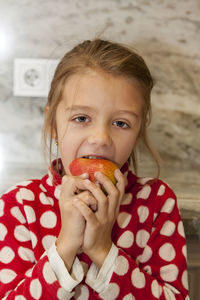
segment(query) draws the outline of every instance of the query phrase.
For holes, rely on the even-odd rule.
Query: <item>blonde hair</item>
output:
[[[154,85],[154,82],[150,72],[143,58],[130,48],[121,44],[101,39],[95,39],[91,41],[87,40],[77,45],[70,51],[64,55],[57,67],[51,84],[47,102],[48,110],[44,124],[43,133],[45,149],[47,149],[47,140],[49,134],[49,156],[51,162],[52,156],[52,149],[53,135],[56,131],[56,112],[58,105],[62,98],[63,89],[66,81],[71,75],[85,72],[90,69],[95,70],[101,70],[115,76],[121,76],[136,81],[139,85],[144,101],[143,113],[141,127],[139,135],[139,140],[142,141],[148,151],[156,163],[158,172],[156,176],[159,176],[160,169],[159,160],[159,156],[150,143],[147,133],[147,128],[151,120],[151,91]],[[136,149],[134,149],[129,160],[137,175],[138,165]]]

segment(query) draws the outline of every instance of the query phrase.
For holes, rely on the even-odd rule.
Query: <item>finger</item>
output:
[[[97,211],[97,201],[92,195],[89,191],[85,191],[80,193],[76,196],[80,199],[91,208],[93,212]]]
[[[90,223],[91,224],[95,224],[97,221],[96,217],[94,213],[82,200],[77,197],[76,196],[73,200],[73,204],[79,211],[84,218],[85,218],[86,222]]]
[[[96,174],[95,172],[95,177],[98,178],[98,179],[102,185],[105,189],[108,195],[107,198],[108,205],[107,210],[108,208],[107,214],[110,215],[114,213],[115,213],[116,209],[118,205],[120,192],[119,191],[115,185],[113,183],[108,177],[101,173],[97,172]]]
[[[84,173],[79,176],[77,177],[80,177],[82,179],[88,179],[89,178],[89,174],[88,173]]]
[[[119,195],[119,200],[117,208],[117,212],[118,211],[125,191],[126,180],[124,175],[123,175],[119,169],[116,169],[114,173],[114,175],[117,181],[116,186],[120,194]]]
[[[111,194],[115,193],[115,186],[113,182],[109,179],[109,177],[100,172],[95,172],[94,177],[95,175],[95,179],[99,180],[98,181],[103,187],[107,193],[109,195],[113,195]]]
[[[101,173],[100,174],[96,174],[98,178],[98,179],[106,190],[108,194],[108,201],[109,205],[108,209],[108,213],[110,216],[118,214],[119,209],[123,195],[124,195],[125,187],[125,178],[124,176],[119,169],[116,169],[114,175],[117,181],[116,185],[113,184],[113,183],[108,177]]]
[[[99,186],[90,181],[87,181],[86,186],[87,184],[87,188],[91,193],[97,201],[98,208],[97,212],[98,216],[102,216],[100,217],[105,218],[107,216],[108,210],[108,199],[102,190]]]
[[[87,190],[86,183],[89,179],[84,179],[79,176],[80,177],[76,176],[66,175],[62,177],[62,190],[64,194],[65,197],[74,196],[72,195],[76,194],[82,190]],[[87,178],[87,177],[85,174],[83,177],[85,176]]]
[[[116,185],[117,189],[120,191],[121,199],[122,197],[123,196],[125,191],[126,179],[124,175],[123,175],[119,169],[116,169],[114,173],[115,179],[116,177],[117,183]]]

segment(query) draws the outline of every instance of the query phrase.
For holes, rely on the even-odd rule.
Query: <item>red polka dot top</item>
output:
[[[104,289],[99,292],[87,283],[87,273],[93,263],[86,254],[82,253],[77,256],[83,267],[85,273],[81,282],[70,292],[65,289],[56,275],[49,260],[48,251],[58,236],[61,226],[61,221],[58,203],[61,186],[61,176],[54,170],[55,161],[49,171],[43,178],[25,181],[13,187],[0,198],[0,299],[22,300],[27,299],[75,299],[140,300],[144,299],[189,300],[186,257],[186,245],[183,225],[177,205],[176,196],[168,185],[162,181],[157,179],[136,177],[130,169],[127,162],[121,169],[127,179],[126,189],[117,219],[112,229],[112,240],[118,251],[114,264],[112,273]]]

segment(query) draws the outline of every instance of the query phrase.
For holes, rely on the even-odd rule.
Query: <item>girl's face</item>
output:
[[[143,103],[142,95],[136,84],[125,78],[121,77],[116,77],[107,73],[91,71],[85,74],[80,74],[72,75],[65,83],[62,99],[58,106],[56,114],[58,144],[61,157],[66,174],[69,174],[69,164],[76,158],[89,156],[108,159],[115,162],[120,169],[128,159],[133,149],[136,144],[141,124]]]

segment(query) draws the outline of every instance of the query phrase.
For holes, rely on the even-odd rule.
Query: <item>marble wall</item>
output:
[[[0,0],[0,145],[0,192],[15,182],[30,177],[37,177],[44,173],[45,167],[41,144],[41,130],[43,122],[43,110],[46,98],[13,97],[13,63],[15,58],[61,58],[66,51],[82,40],[95,37],[100,32],[102,37],[129,44],[135,47],[144,57],[151,70],[156,82],[152,97],[153,109],[153,120],[150,129],[150,134],[153,142],[159,151],[164,161],[162,176],[171,184],[186,207],[191,205],[191,201],[199,209],[199,202],[200,156],[200,67],[200,0],[172,0],[166,1],[156,0],[152,1],[140,0],[56,0],[35,1],[27,0]],[[141,172],[151,172],[153,166],[141,157]]]

